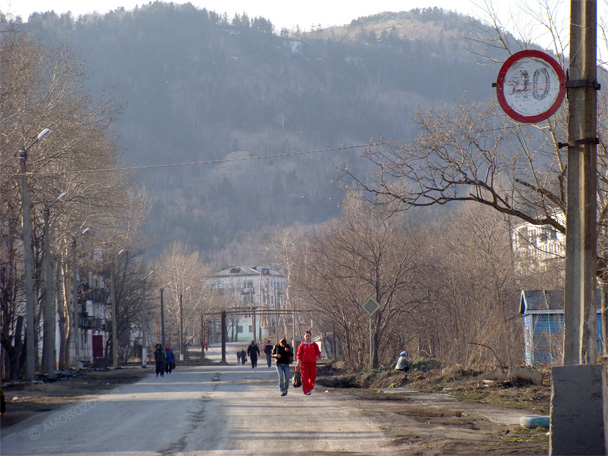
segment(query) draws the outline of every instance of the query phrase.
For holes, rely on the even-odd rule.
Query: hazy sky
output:
[[[320,26],[344,25],[361,16],[366,16],[385,11],[408,11],[414,8],[437,7],[477,17],[481,11],[475,4],[484,4],[486,0],[354,0],[347,1],[333,0],[306,0],[296,1],[272,0],[191,0],[192,5],[221,13],[227,12],[229,16],[246,12],[251,18],[260,16],[270,20],[277,29],[284,27],[293,30],[297,24],[303,30],[308,30],[312,26]],[[59,14],[69,11],[75,16],[92,12],[104,13],[122,7],[129,10],[138,5],[145,5],[149,1],[125,0],[0,0],[0,11],[27,19],[32,12],[54,11]],[[493,1],[498,4],[510,3],[510,0]],[[173,3],[187,3],[184,1],[178,0]]]

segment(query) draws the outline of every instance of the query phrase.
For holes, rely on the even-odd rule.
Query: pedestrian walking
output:
[[[241,360],[241,364],[244,365],[246,364],[247,357],[247,353],[245,349],[242,349],[240,352]]]
[[[249,357],[251,362],[252,368],[256,368],[257,366],[257,359],[260,353],[259,347],[255,344],[255,340],[252,340],[252,341],[247,350],[247,354]]]
[[[267,364],[270,369],[271,367],[272,362],[273,346],[270,339],[269,338],[264,346],[264,353],[266,354]]]
[[[156,377],[160,376],[163,377],[165,368],[166,356],[165,349],[164,351],[161,343],[157,343],[155,347],[154,356],[156,367]]]
[[[317,344],[312,341],[312,336],[311,331],[306,331],[304,335],[304,341],[298,346],[297,355],[297,362],[295,370],[301,372],[302,380],[302,389],[304,394],[309,395],[314,388],[317,374],[317,358],[321,358],[321,352]]]
[[[173,352],[169,345],[166,345],[165,352],[166,355],[165,370],[166,373],[171,374],[172,371],[175,367],[175,357]]]
[[[281,396],[287,396],[289,385],[289,365],[293,360],[293,351],[291,346],[287,342],[285,338],[282,338],[279,343],[272,349],[271,356],[276,359],[276,368],[278,376],[280,392]]]

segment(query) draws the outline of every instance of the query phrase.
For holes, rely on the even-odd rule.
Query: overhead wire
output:
[[[192,162],[172,163],[167,164],[149,165],[129,166],[108,168],[77,170],[70,170],[70,172],[79,173],[88,173],[111,172],[152,169],[173,167],[192,166],[215,164],[243,161],[278,158],[293,156],[314,154],[363,148],[385,145],[403,142],[408,140],[392,140],[387,141],[372,143],[321,149],[307,151],[289,152],[278,154],[272,154],[257,156],[240,157]],[[58,173],[38,172],[28,172],[29,175],[51,175]]]

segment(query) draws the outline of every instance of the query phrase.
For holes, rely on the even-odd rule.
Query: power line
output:
[[[110,168],[79,170],[70,170],[70,172],[81,173],[115,172],[120,171],[151,169],[173,167],[189,166],[215,164],[242,161],[276,158],[322,153],[355,149],[405,142],[407,140],[398,140],[396,141],[389,141],[365,144],[338,147],[332,148],[276,154],[248,157],[243,157],[193,162],[175,163],[156,165],[131,166]],[[35,172],[31,172],[30,175],[50,175],[59,173]]]

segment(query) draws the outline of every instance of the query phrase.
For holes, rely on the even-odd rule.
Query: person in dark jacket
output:
[[[272,355],[276,360],[276,368],[279,380],[279,387],[281,392],[281,396],[286,396],[289,388],[289,365],[293,360],[293,356],[294,356],[292,347],[288,344],[285,338],[282,338],[278,344],[272,349]]]
[[[271,368],[272,357],[273,349],[270,339],[269,338],[264,346],[264,353],[266,354],[267,362],[268,367]]]
[[[260,353],[259,347],[255,344],[255,340],[252,340],[252,341],[247,350],[247,354],[249,357],[251,362],[252,368],[256,368],[257,366],[257,359]]]
[[[155,347],[154,355],[156,366],[156,377],[160,376],[163,377],[165,368],[166,356],[165,351],[160,343],[157,343]]]
[[[165,349],[166,360],[165,367],[165,372],[171,374],[172,371],[175,367],[175,357],[173,352],[169,345],[167,345]]]

